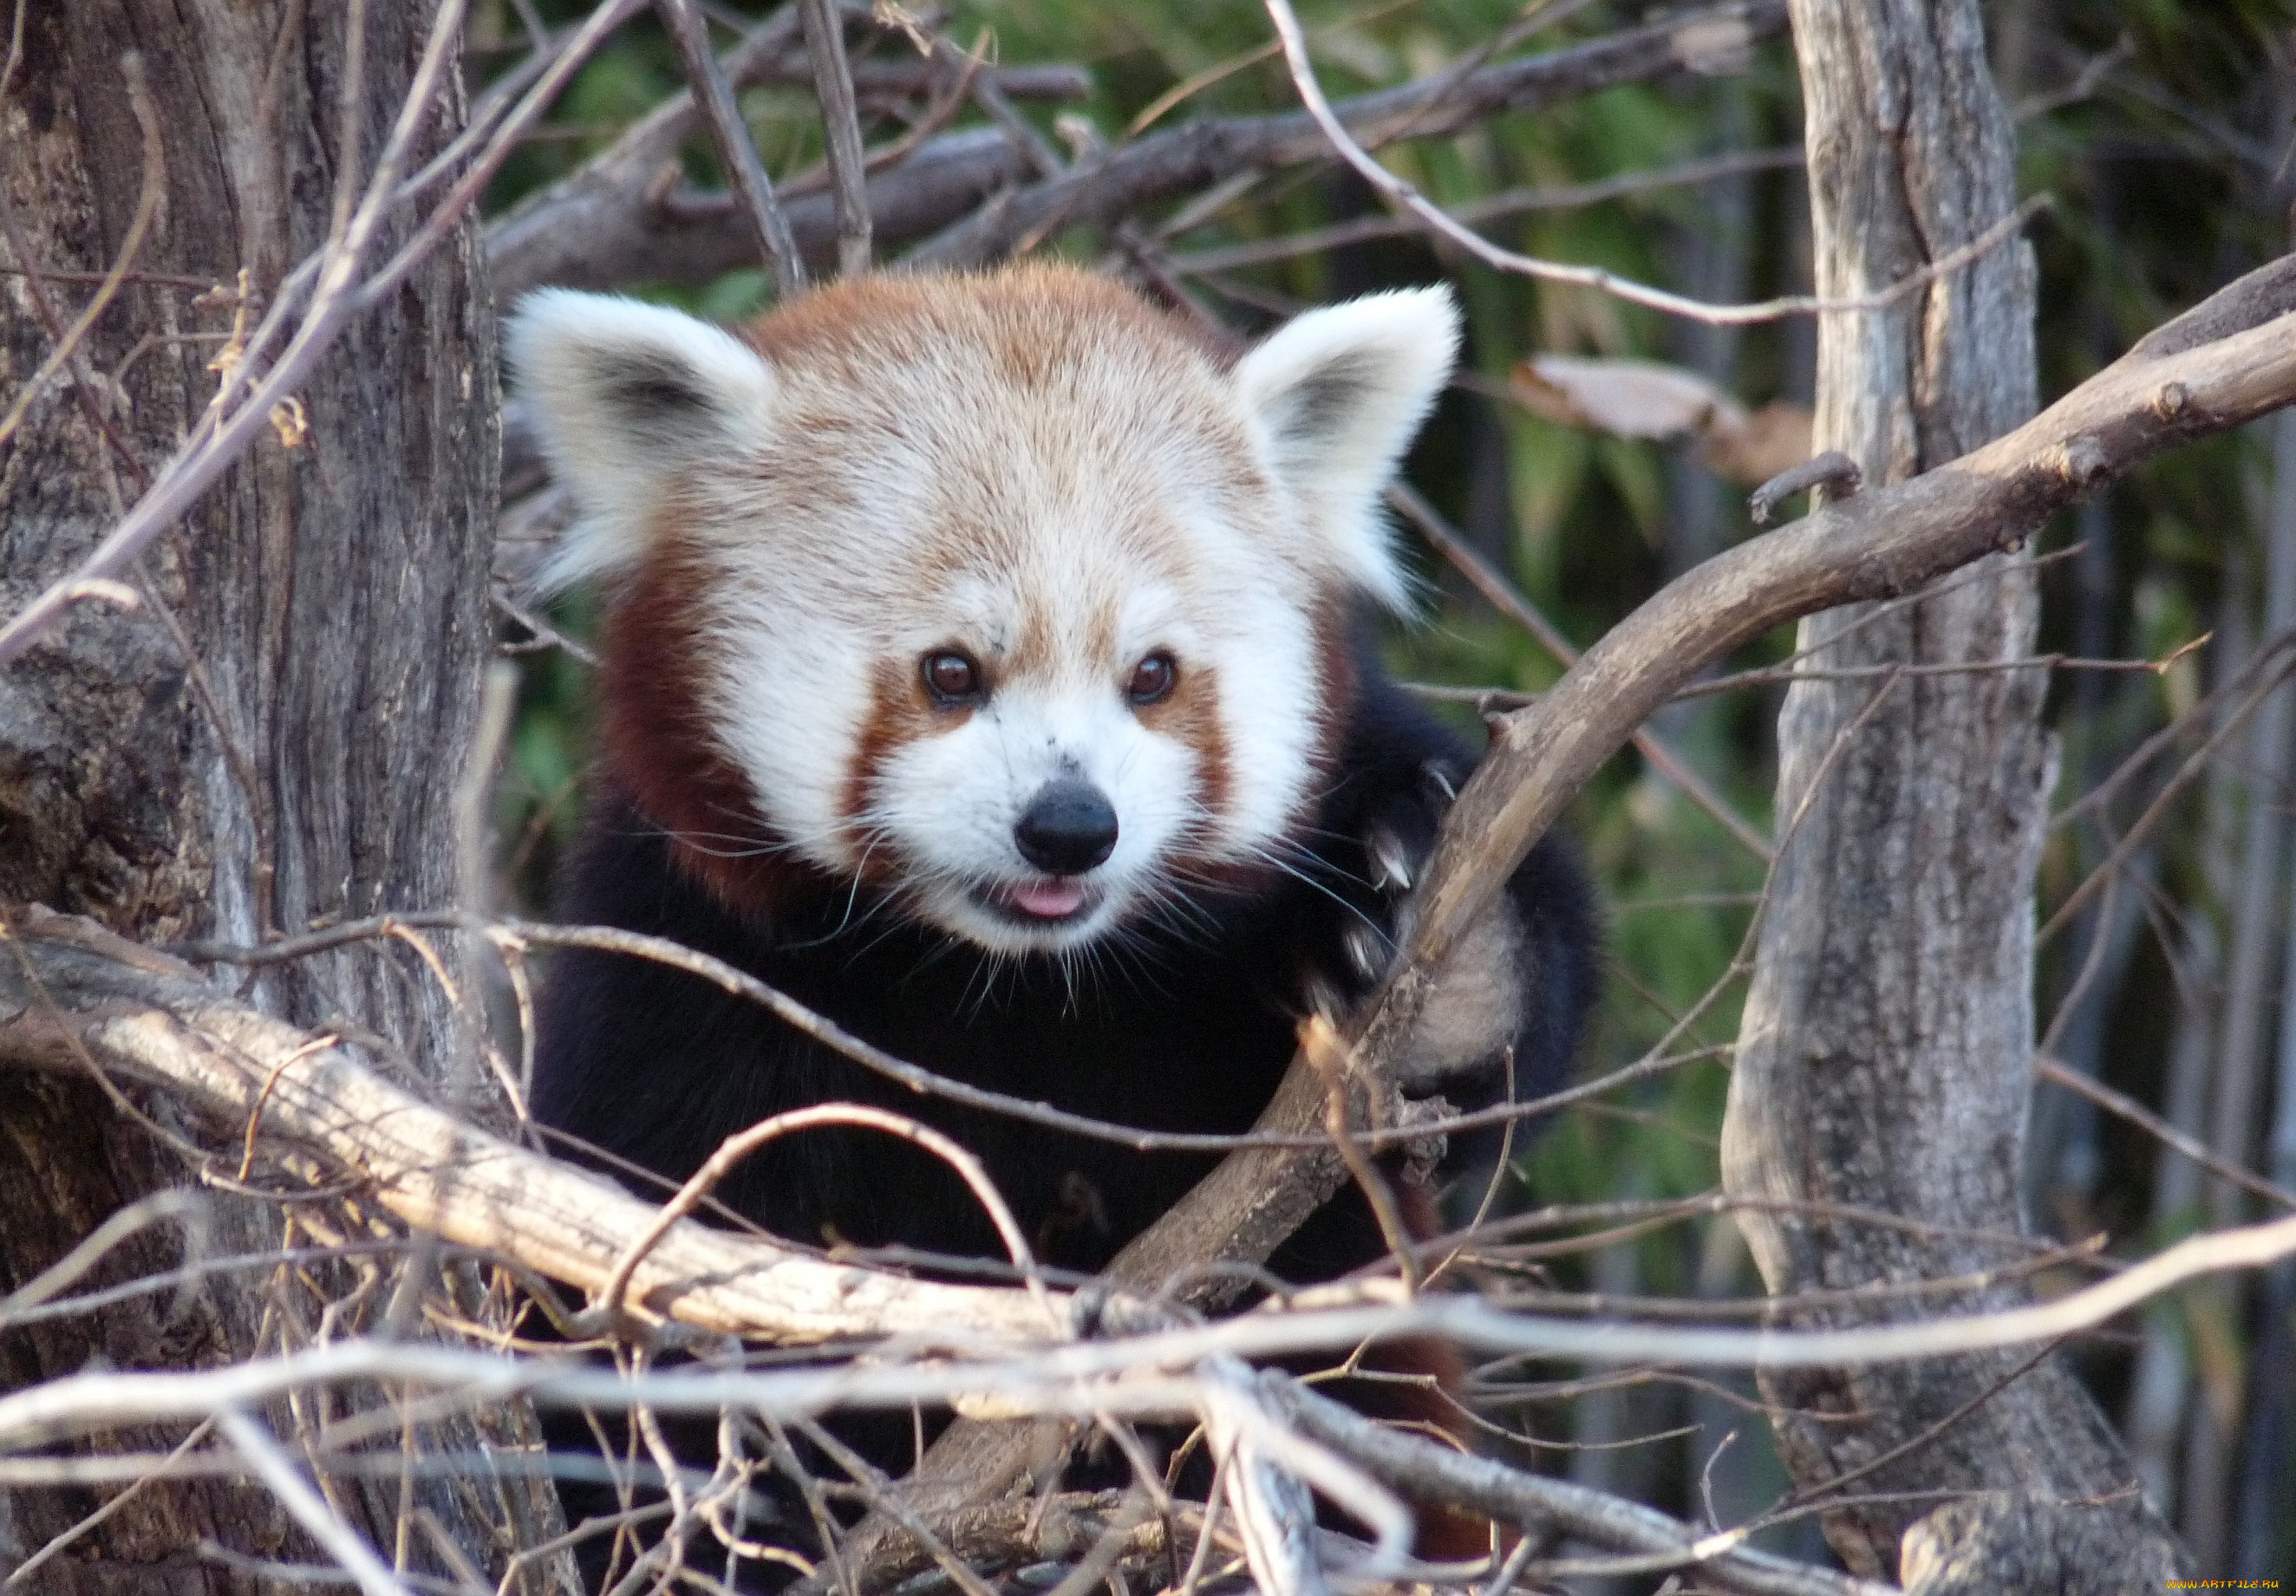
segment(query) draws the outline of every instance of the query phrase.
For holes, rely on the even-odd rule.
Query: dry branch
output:
[[[1893,598],[1985,553],[2022,542],[2052,514],[2165,448],[2238,425],[2296,399],[2296,257],[2247,275],[2163,327],[2030,422],[1949,465],[1903,484],[1869,491],[1726,552],[1672,582],[1591,648],[1540,702],[1509,716],[1447,820],[1416,897],[1420,916],[1401,957],[1363,1011],[1357,1039],[1357,1067],[1378,1079],[1391,1071],[1433,986],[1430,973],[1582,785],[1678,687],[1733,647],[1786,620],[1855,600]],[[1336,1150],[1257,1146],[1233,1154],[1112,1262],[1107,1278],[1118,1289],[1152,1291],[1173,1278],[1194,1281],[1194,1299],[1212,1299],[1210,1265],[1263,1261],[1345,1178]],[[928,1452],[915,1476],[920,1511],[931,1519],[996,1495],[1021,1474],[1045,1432],[960,1420]],[[1323,1125],[1326,1098],[1314,1068],[1297,1058],[1254,1130],[1299,1135]],[[858,1567],[898,1537],[876,1518],[856,1533],[853,1560]]]
[[[310,1152],[364,1177],[374,1200],[418,1229],[517,1257],[594,1291],[606,1290],[616,1260],[646,1251],[636,1284],[652,1310],[706,1327],[808,1343],[837,1335],[906,1334],[912,1355],[846,1368],[746,1371],[693,1368],[636,1378],[404,1343],[359,1342],[193,1375],[100,1373],[57,1380],[0,1403],[0,1447],[137,1418],[196,1414],[348,1379],[390,1379],[483,1400],[529,1392],[545,1399],[708,1413],[728,1403],[796,1419],[838,1404],[882,1408],[970,1396],[1014,1412],[1158,1416],[1232,1404],[1229,1418],[1262,1449],[1263,1469],[1324,1461],[1318,1488],[1345,1486],[1329,1469],[1358,1466],[1376,1483],[1513,1523],[1556,1527],[1651,1569],[1695,1567],[1712,1586],[1772,1596],[1862,1596],[1879,1588],[1751,1551],[1734,1531],[1706,1535],[1635,1504],[1388,1430],[1296,1388],[1285,1376],[1245,1376],[1237,1358],[1332,1350],[1396,1334],[1437,1334],[1487,1353],[1797,1366],[2050,1340],[2097,1323],[2182,1281],[2287,1256],[2296,1246],[2296,1219],[2191,1240],[2108,1281],[2045,1305],[1954,1320],[1810,1333],[1620,1324],[1533,1317],[1468,1297],[1333,1288],[1308,1293],[1291,1310],[1187,1326],[1160,1310],[1112,1297],[1100,1304],[1097,1340],[1048,1335],[1041,1305],[1019,1291],[928,1285],[797,1256],[773,1244],[681,1223],[664,1231],[660,1212],[601,1182],[510,1146],[380,1080],[337,1049],[232,1003],[176,962],[70,917],[29,915],[0,945],[0,1060],[71,1071],[99,1066],[157,1085],[235,1131]],[[927,1524],[967,1524],[980,1503],[910,1498],[904,1516]],[[848,1549],[856,1564],[873,1549],[895,1567],[914,1567],[913,1536],[878,1535]],[[1292,1150],[1253,1150],[1228,1165],[1297,1157]],[[1001,1445],[1012,1427],[973,1429]]]
[[[1581,651],[1503,575],[1438,513],[1416,490],[1401,482],[1390,486],[1389,501],[1496,610],[1524,628],[1566,669],[1577,662]],[[1765,865],[1773,855],[1769,841],[1693,768],[1645,725],[1634,733],[1633,745],[1655,771],[1707,814]]]
[[[488,224],[487,237],[499,299],[506,303],[528,287],[571,280],[551,274],[519,275],[521,256],[554,249],[561,233],[578,241],[594,236],[626,210],[639,207],[704,118],[691,89],[670,97],[624,132],[610,148],[586,161],[572,174]],[[786,7],[754,29],[717,61],[718,73],[733,89],[789,72],[799,53],[796,13]],[[750,263],[743,257],[756,247],[738,224],[727,230],[734,255],[715,268],[719,271]],[[634,270],[613,279],[616,287],[645,274]],[[735,221],[729,195],[726,219]]]
[[[1393,89],[1360,96],[1332,108],[1341,124],[1370,148],[1403,136],[1439,138],[1506,110],[1533,111],[1625,83],[1738,68],[1749,45],[1784,29],[1785,7],[1770,0],[1745,0],[1680,14],[1595,40],[1456,77],[1447,70]],[[1063,225],[1114,221],[1164,199],[1209,187],[1242,169],[1328,162],[1337,158],[1313,115],[1301,111],[1245,119],[1207,119],[1111,148],[1057,179],[1035,185],[929,243],[914,258],[950,267],[990,262]]]
[[[1510,715],[1447,820],[1422,889],[1422,913],[1404,956],[1370,1007],[1359,1045],[1372,1062],[1394,1054],[1432,986],[1428,974],[1583,783],[1676,689],[1732,648],[1782,622],[1849,602],[1897,597],[1985,553],[2019,544],[2054,514],[2165,449],[2234,427],[2296,400],[2296,257],[2252,272],[2160,329],[2027,423],[1942,468],[1819,510],[1798,523],[1739,544],[1673,581],[1596,643],[1539,703]]]
[[[709,43],[707,22],[693,0],[656,0],[656,7],[675,43],[690,85],[689,94],[697,96],[726,179],[766,267],[774,277],[779,293],[785,298],[805,287],[805,270],[785,217],[736,102],[733,86]],[[649,121],[662,119],[659,111]]]
[[[1269,1374],[1260,1381],[1270,1405],[1309,1436],[1365,1468],[1376,1479],[1409,1495],[1470,1507],[1497,1524],[1552,1528],[1595,1544],[1642,1554],[1646,1573],[1695,1568],[1702,1583],[1747,1596],[1882,1596],[1895,1588],[1798,1563],[1748,1547],[1742,1531],[1704,1535],[1663,1514],[1569,1481],[1536,1476],[1371,1420],[1285,1377]],[[1532,1576],[1564,1573],[1533,1564],[1523,1571]]]
[[[702,282],[753,263],[747,235],[729,195],[675,193],[657,203],[645,192],[567,192],[562,184],[538,196],[488,228],[490,265],[500,303],[532,288],[552,284],[616,291],[636,282]],[[1028,158],[1001,129],[967,127],[928,140],[900,163],[869,176],[867,192],[874,237],[882,248],[913,241],[961,219],[993,195],[1031,175]],[[810,269],[824,270],[836,263],[834,201],[827,192],[784,195],[783,206],[800,255]]]
[[[1579,208],[1669,187],[1696,185],[1742,174],[1802,165],[1803,153],[1799,145],[1738,151],[1585,183],[1515,187],[1451,207],[1451,216],[1469,224],[1502,219],[1529,212]],[[1414,216],[1370,215],[1251,242],[1173,252],[1170,265],[1184,274],[1204,274],[1327,252],[1354,244],[1421,233],[1424,225]]]
[[[910,258],[914,263],[959,267],[996,260],[1064,225],[1113,222],[1177,196],[1200,192],[1246,169],[1326,163],[1336,158],[1307,112],[1203,119],[1119,144],[1038,182],[1032,154],[999,128],[964,129],[927,141],[902,163],[870,176],[867,202],[879,252],[939,233]],[[654,199],[654,182],[693,126],[690,101],[670,101],[582,169],[529,200],[488,230],[492,274],[502,299],[545,284],[608,289],[639,281],[701,282],[748,263],[750,247],[726,197]],[[1357,137],[1373,147],[1402,136],[1444,136],[1504,110],[1538,110],[1612,86],[1713,70],[1735,60],[1726,41],[1740,47],[1777,35],[1785,24],[1784,0],[1733,0],[1579,45],[1481,69],[1457,79],[1447,73],[1341,102],[1335,110]],[[785,196],[784,206],[800,251],[816,267],[834,261],[837,223],[830,195]]]
[[[627,1375],[577,1360],[512,1360],[494,1353],[378,1338],[348,1339],[288,1355],[191,1371],[90,1371],[0,1397],[0,1445],[16,1445],[133,1419],[202,1416],[226,1403],[251,1404],[327,1381],[395,1378],[497,1395],[532,1390],[576,1405],[642,1404],[668,1412],[709,1412],[730,1404],[790,1417],[845,1408],[886,1411],[934,1403],[1009,1414],[1110,1412],[1166,1420],[1200,1406],[1201,1365],[1220,1359],[1264,1360],[1342,1353],[1368,1342],[1439,1336],[1486,1357],[1553,1359],[1624,1365],[1652,1363],[1774,1370],[1919,1360],[1954,1353],[2049,1343],[2091,1330],[2187,1282],[2296,1257],[2296,1216],[2191,1237],[2109,1278],[2051,1301],[1957,1317],[1822,1330],[1670,1326],[1516,1313],[1476,1297],[1431,1292],[1406,1302],[1392,1289],[1335,1288],[1304,1293],[1292,1305],[1196,1324],[1144,1308],[1152,1329],[1093,1339],[982,1342],[978,1356],[940,1355],[932,1343],[910,1348],[921,1355],[751,1370],[690,1364]]]
[[[840,275],[857,276],[870,270],[872,251],[872,225],[865,189],[865,168],[853,81],[845,50],[842,26],[836,0],[797,0],[803,18],[824,128],[837,233]]]
[[[450,1241],[511,1255],[538,1272],[594,1293],[605,1288],[624,1252],[655,1224],[658,1210],[607,1182],[497,1138],[385,1081],[336,1047],[229,1000],[184,965],[110,936],[88,921],[33,912],[7,929],[0,956],[0,1058],[80,1074],[87,1062],[159,1087],[251,1137],[290,1142],[371,1183],[374,1199],[409,1226]],[[799,1344],[894,1334],[942,1342],[971,1335],[1040,1340],[1051,1333],[1042,1307],[1020,1290],[922,1282],[866,1267],[826,1262],[770,1241],[680,1221],[653,1243],[631,1279],[628,1301],[640,1315]]]
[[[206,418],[155,476],[140,499],[70,575],[54,582],[0,627],[0,664],[18,656],[99,584],[128,571],[144,551],[208,491],[270,423],[274,407],[293,397],[348,327],[399,285],[452,235],[511,148],[594,50],[644,0],[603,0],[493,136],[485,153],[471,163],[415,233],[387,262],[367,272],[364,258],[398,198],[401,163],[432,111],[457,40],[462,15],[460,0],[443,4],[392,131],[354,212],[322,250],[299,266],[277,290],[271,311],[253,335],[240,365],[228,372]],[[306,288],[311,297],[295,330],[275,360],[250,383],[250,370],[269,337],[293,314]]]

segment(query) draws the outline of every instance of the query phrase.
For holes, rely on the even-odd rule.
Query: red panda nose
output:
[[[1104,796],[1088,782],[1070,778],[1048,782],[1035,797],[1014,825],[1014,840],[1023,857],[1039,869],[1056,875],[1081,874],[1105,861],[1113,850],[1119,833],[1118,817]]]

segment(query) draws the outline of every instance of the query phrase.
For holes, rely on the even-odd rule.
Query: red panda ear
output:
[[[1263,431],[1275,471],[1350,580],[1394,610],[1409,608],[1409,580],[1397,559],[1378,498],[1449,374],[1459,340],[1459,317],[1447,287],[1378,293],[1302,314],[1269,336],[1238,364],[1236,380],[1242,401]]]
[[[543,571],[538,585],[548,590],[625,569],[638,556],[665,489],[700,460],[758,443],[768,423],[775,381],[770,365],[749,346],[720,329],[669,309],[623,298],[546,289],[524,298],[508,325],[504,350],[554,477],[572,495],[580,516]]]

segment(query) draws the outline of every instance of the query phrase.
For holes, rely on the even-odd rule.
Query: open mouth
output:
[[[980,901],[1005,918],[1026,923],[1055,923],[1074,921],[1087,913],[1096,904],[1098,896],[1077,880],[1057,877],[1044,880],[1003,884],[984,888],[979,893]]]

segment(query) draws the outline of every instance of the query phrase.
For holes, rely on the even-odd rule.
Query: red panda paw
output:
[[[1531,956],[1520,916],[1509,895],[1502,893],[1459,936],[1436,971],[1434,985],[1396,1067],[1398,1082],[1407,1091],[1424,1094],[1462,1076],[1492,1073],[1522,1023]],[[1411,895],[1432,851],[1438,829],[1467,773],[1437,759],[1422,766],[1416,785],[1380,807],[1362,835],[1366,879],[1379,900],[1376,921],[1358,921],[1344,936],[1351,973],[1366,989],[1374,985],[1411,934],[1414,910]]]

